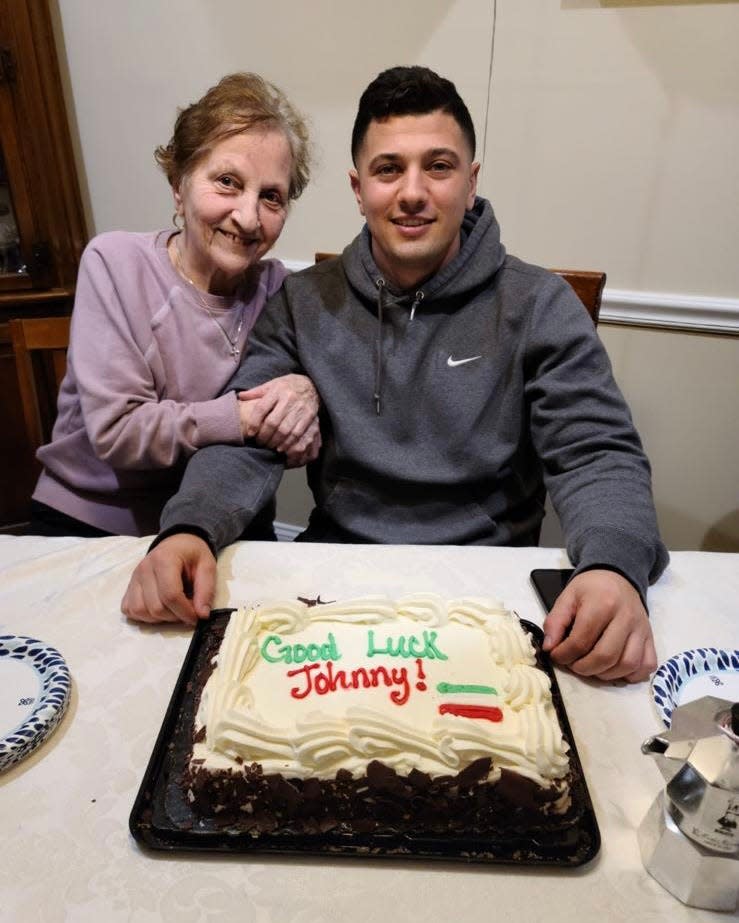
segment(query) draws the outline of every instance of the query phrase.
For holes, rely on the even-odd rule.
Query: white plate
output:
[[[0,771],[6,769],[29,754],[51,734],[61,719],[68,705],[71,691],[71,678],[67,664],[56,649],[35,639],[13,635],[0,635]]]
[[[652,679],[651,686],[654,702],[666,726],[670,727],[672,712],[675,708],[707,695],[711,695],[734,702],[739,701],[739,650],[725,650],[714,648],[699,648],[682,652],[672,657],[659,667]]]

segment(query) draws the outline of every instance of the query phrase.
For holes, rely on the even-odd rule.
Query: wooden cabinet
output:
[[[24,428],[14,361],[7,321],[13,317],[70,314],[79,259],[87,238],[47,0],[0,0],[0,484],[0,530],[8,531],[26,518],[30,496],[38,471]]]

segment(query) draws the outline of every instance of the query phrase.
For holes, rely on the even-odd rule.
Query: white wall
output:
[[[177,106],[191,102],[228,71],[253,69],[281,86],[312,121],[317,157],[314,181],[294,208],[276,253],[286,259],[308,261],[316,250],[340,250],[361,225],[346,179],[350,130],[360,91],[382,68],[400,63],[423,63],[452,78],[471,108],[484,158],[480,191],[493,200],[510,251],[548,266],[606,269],[610,288],[634,293],[727,298],[732,317],[739,317],[739,8],[733,3],[581,0],[498,0],[489,107],[488,86],[494,0],[378,0],[374,2],[199,0],[58,0],[56,26],[92,230],[167,226],[172,210],[166,183],[153,164],[153,147],[169,138]],[[735,405],[739,382],[739,338],[605,325],[601,331],[653,462],[660,523],[671,547],[720,547],[739,549],[736,477],[739,435]],[[280,498],[280,516],[298,522],[308,504],[299,475],[292,475]]]
[[[499,2],[490,150],[486,178],[510,247],[545,265],[580,265],[607,268],[611,287],[736,297],[739,292],[739,261],[735,258],[739,234],[739,8],[735,5],[568,2]]]

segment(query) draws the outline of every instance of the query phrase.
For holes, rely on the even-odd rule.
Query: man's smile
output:
[[[391,223],[397,231],[399,238],[409,240],[414,240],[426,237],[427,232],[431,233],[430,229],[435,223],[434,219],[411,216],[405,216],[391,219]]]
[[[432,223],[434,219],[417,217],[399,217],[399,218],[390,219],[395,225],[403,227],[416,227],[425,226]]]

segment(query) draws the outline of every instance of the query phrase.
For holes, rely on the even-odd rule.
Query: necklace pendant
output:
[[[233,358],[237,358],[240,354],[240,349],[236,345],[232,345],[231,352],[231,354]]]

